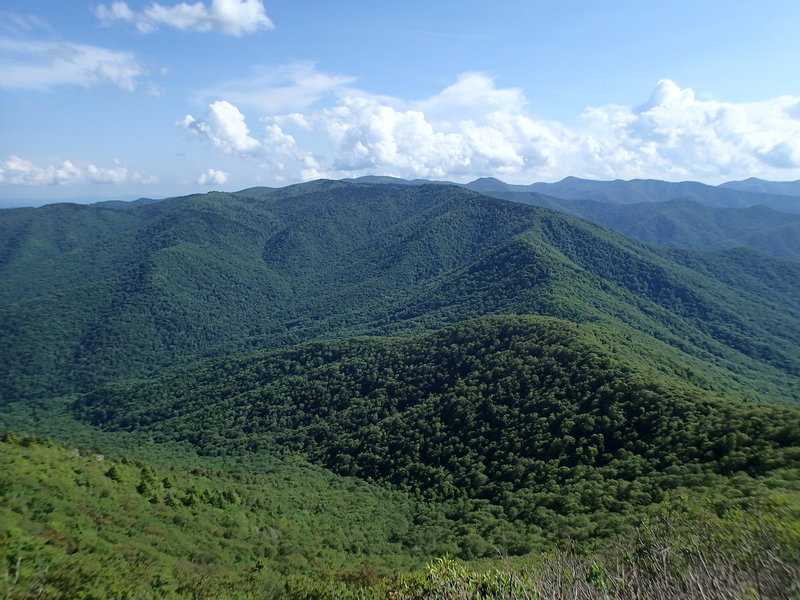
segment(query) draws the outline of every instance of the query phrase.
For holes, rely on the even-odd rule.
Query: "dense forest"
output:
[[[800,370],[796,340],[800,337],[800,264],[734,250],[678,256],[666,250],[640,244],[592,224],[540,208],[496,200],[456,187],[371,185],[323,181],[274,190],[256,188],[235,194],[212,193],[126,208],[63,205],[0,212],[0,274],[4,283],[0,292],[0,391],[4,402],[83,391],[117,378],[154,374],[165,367],[252,348],[281,347],[308,340],[362,334],[414,333],[486,314],[542,314],[576,321],[601,320],[651,344],[668,344],[680,361],[702,360],[701,370],[713,369],[719,385],[742,386],[741,395],[756,396],[767,390],[766,400],[798,401],[795,377]]]
[[[466,188],[493,197],[546,208],[599,223],[627,236],[649,243],[670,247],[690,249],[705,249],[748,248],[793,261],[800,261],[800,184],[796,182],[770,182],[756,179],[713,186],[692,182],[675,183],[640,180],[605,182],[570,177],[554,184],[510,185],[489,176],[461,185]],[[400,185],[420,186],[434,182],[373,176],[360,178],[352,181]]]
[[[280,449],[300,453],[335,472],[371,481],[385,481],[429,501],[454,501],[462,512],[485,510],[491,545],[476,538],[476,546],[461,549],[466,558],[495,554],[498,547],[511,554],[524,553],[559,538],[584,539],[614,533],[637,508],[662,501],[666,492],[681,487],[726,486],[725,476],[739,475],[739,483],[800,467],[800,411],[772,406],[744,406],[714,399],[676,380],[643,377],[623,362],[602,355],[602,346],[588,327],[531,317],[494,317],[464,323],[433,334],[404,339],[364,339],[315,343],[290,350],[217,362],[168,377],[98,388],[72,405],[78,417],[100,427],[150,433],[154,441],[183,440],[210,456]],[[493,532],[499,521],[512,525]],[[738,488],[732,496],[749,493]]]
[[[260,188],[128,204],[62,205],[0,211],[0,420],[3,578],[4,596],[10,598],[547,598],[792,598],[800,560],[800,263],[741,247],[704,250],[649,245],[580,218],[447,185],[318,181],[279,189]]]

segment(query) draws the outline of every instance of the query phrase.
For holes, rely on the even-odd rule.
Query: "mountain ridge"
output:
[[[5,382],[62,381],[67,371],[71,381],[99,382],[117,373],[143,374],[178,360],[189,360],[247,345],[274,347],[330,335],[413,331],[494,312],[535,312],[578,319],[598,317],[651,334],[685,352],[718,359],[753,373],[763,370],[773,382],[796,375],[800,361],[791,341],[796,334],[798,299],[790,291],[764,299],[757,269],[736,289],[707,263],[715,259],[701,254],[680,265],[668,252],[630,240],[601,227],[537,207],[511,203],[449,185],[402,186],[322,181],[273,190],[206,194],[168,200],[123,211],[106,208],[59,206],[32,213],[7,213],[1,226],[20,242],[0,254],[0,272],[7,284],[3,301]],[[775,263],[768,271],[782,281],[795,277],[800,267]],[[508,291],[490,294],[484,286],[494,277]],[[36,350],[34,364],[14,350],[21,345]],[[74,234],[78,222],[101,237]],[[507,261],[521,261],[517,271],[507,269]],[[7,400],[22,391],[12,388],[6,390]],[[484,282],[461,289],[467,281]]]

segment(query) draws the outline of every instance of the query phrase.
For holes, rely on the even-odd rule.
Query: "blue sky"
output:
[[[648,177],[714,183],[753,176],[778,180],[800,180],[800,3],[705,0],[660,2],[475,0],[422,2],[208,0],[184,2],[4,0],[0,18],[0,207],[63,199],[158,197],[218,189],[231,190],[257,185],[277,186],[320,177],[338,178],[374,174],[466,181],[485,175],[516,183],[557,180],[569,175],[600,179]]]

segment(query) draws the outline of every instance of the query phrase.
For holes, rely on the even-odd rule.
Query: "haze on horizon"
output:
[[[36,200],[160,197],[214,189],[235,190],[257,185],[279,186],[312,179],[383,175],[464,182],[488,175],[513,184],[560,180],[566,176],[605,179],[657,178],[672,181],[694,180],[712,184],[751,177],[782,181],[800,179],[800,41],[795,31],[800,5],[790,1],[705,3],[680,0],[666,5],[636,5],[618,0],[604,3],[539,1],[406,3],[401,6],[313,0],[299,9],[287,0],[106,1],[89,4],[9,0],[0,13],[0,108],[3,114],[0,141],[0,208]]]

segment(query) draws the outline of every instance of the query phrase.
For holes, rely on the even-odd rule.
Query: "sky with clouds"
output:
[[[339,178],[373,174],[464,181],[487,175],[515,183],[558,180],[569,175],[599,179],[655,178],[716,183],[754,176],[774,180],[800,180],[800,4],[796,1],[683,0],[655,3],[626,0],[474,0],[389,3],[358,0],[189,0],[70,2],[59,0],[5,0],[0,8],[0,207],[67,199],[159,197],[219,189],[232,190],[258,185],[279,186],[316,178]]]

